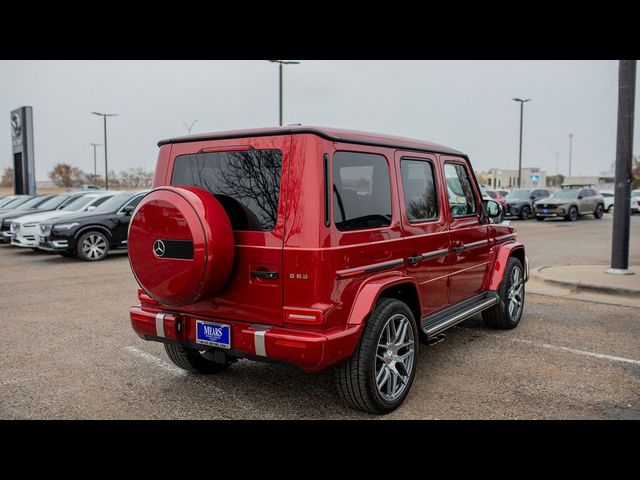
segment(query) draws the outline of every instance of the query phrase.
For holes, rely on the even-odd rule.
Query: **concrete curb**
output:
[[[612,287],[586,283],[581,281],[573,282],[562,280],[558,280],[547,276],[542,273],[543,270],[550,267],[545,265],[531,270],[531,277],[552,285],[556,285],[576,291],[582,291],[629,297],[638,298],[640,291],[634,289],[630,289],[619,287]]]

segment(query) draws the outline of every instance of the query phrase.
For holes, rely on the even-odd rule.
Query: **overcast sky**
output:
[[[304,61],[299,65],[285,66],[284,122],[339,127],[400,135],[444,144],[468,153],[476,170],[518,167],[519,106],[512,97],[533,98],[525,105],[523,166],[537,166],[554,175],[557,161],[551,150],[564,150],[560,157],[560,173],[568,173],[569,133],[573,133],[573,174],[595,175],[608,168],[615,159],[618,61]],[[264,61],[0,61],[0,116],[5,133],[0,135],[0,169],[11,165],[10,111],[25,104],[34,108],[36,179],[45,180],[54,163],[66,162],[92,172],[94,151],[89,142],[103,143],[102,119],[89,113],[93,111],[120,113],[109,121],[109,166],[118,172],[133,166],[154,169],[160,139],[187,133],[182,123],[198,120],[192,133],[278,125],[278,85],[277,66]],[[633,152],[638,152],[640,135],[636,120]],[[103,149],[98,150],[99,171],[102,175]],[[638,113],[640,91],[637,86],[636,109]]]

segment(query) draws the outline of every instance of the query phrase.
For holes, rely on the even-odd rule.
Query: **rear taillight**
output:
[[[287,324],[312,325],[320,325],[324,323],[324,315],[322,310],[306,308],[288,307],[284,307],[284,323]]]
[[[159,303],[154,299],[147,294],[144,290],[139,288],[138,291],[138,298],[142,305],[145,306],[154,307],[158,307]]]

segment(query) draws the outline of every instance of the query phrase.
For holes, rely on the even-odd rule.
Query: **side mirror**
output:
[[[123,208],[123,212],[127,215],[131,215],[135,209],[135,206],[129,205],[128,205]]]
[[[493,200],[484,200],[483,203],[483,210],[481,219],[482,223],[486,223],[486,219],[493,221],[490,223],[499,223],[499,222],[503,215],[503,210],[501,205],[497,202]]]
[[[87,211],[92,211],[96,209],[97,207],[94,205],[87,207]]]

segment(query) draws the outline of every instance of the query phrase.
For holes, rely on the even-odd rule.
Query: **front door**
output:
[[[450,267],[448,260],[450,242],[444,201],[443,186],[436,180],[441,177],[436,156],[409,152],[396,152],[395,159],[397,175],[400,181],[399,190],[400,194],[401,218],[405,240],[405,255],[408,273],[418,283],[422,306],[422,317],[448,305],[448,278]]]
[[[444,157],[444,176],[447,187],[447,201],[450,226],[450,235],[451,253],[448,258],[451,266],[450,279],[449,303],[454,304],[481,292],[483,280],[486,272],[489,267],[489,245],[487,224],[480,224],[480,215],[482,210],[481,197],[478,191],[468,164],[464,159],[453,157]]]

